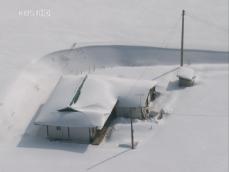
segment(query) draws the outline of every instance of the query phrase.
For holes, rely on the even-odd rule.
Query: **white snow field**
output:
[[[82,1],[77,0],[61,1],[52,0],[46,1],[11,0],[1,1],[0,12],[0,126],[0,172],[30,171],[53,171],[57,172],[66,171],[118,171],[199,172],[228,172],[228,94],[228,59],[228,1],[198,0],[156,0],[152,1],[142,0],[112,0]],[[138,143],[137,148],[132,151],[128,146],[130,142],[130,124],[128,119],[120,118],[113,122],[112,129],[99,146],[86,145],[67,142],[50,141],[44,138],[38,126],[32,124],[42,105],[47,100],[61,75],[68,74],[87,73],[125,78],[156,80],[161,95],[154,103],[152,108],[158,109],[163,108],[168,113],[164,119],[160,121],[148,120],[144,121],[134,120],[135,139]],[[185,48],[194,49],[184,51],[185,65],[195,70],[197,76],[196,83],[193,87],[181,88],[177,87],[177,69],[179,62],[179,54],[180,38],[180,14],[182,9],[186,9],[187,13],[185,20]],[[19,16],[19,10],[50,9],[51,15],[45,17]]]
[[[43,62],[31,66],[18,78],[4,102],[4,106],[1,107],[1,128],[0,163],[1,171],[14,171],[17,169],[24,171],[66,171],[111,171],[125,171],[129,170],[136,171],[150,171],[155,168],[158,171],[218,171],[226,172],[228,167],[228,68],[228,64],[194,64],[188,65],[195,70],[197,77],[196,84],[192,87],[181,89],[177,86],[177,65],[132,66],[111,67],[98,69],[90,72],[99,75],[117,76],[125,78],[146,79],[156,79],[158,83],[158,89],[162,94],[160,98],[155,102],[156,106],[161,106],[170,114],[157,124],[154,120],[144,121],[134,121],[135,139],[138,143],[137,148],[133,151],[126,145],[130,145],[130,125],[128,119],[119,119],[113,124],[111,132],[99,146],[83,145],[73,143],[49,141],[43,137],[39,127],[32,124],[40,105],[45,102],[52,90],[58,80],[59,73],[54,70],[55,68],[46,68],[41,65]],[[58,61],[54,59],[54,64]]]

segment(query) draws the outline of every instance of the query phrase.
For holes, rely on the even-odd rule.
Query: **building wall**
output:
[[[55,139],[68,139],[68,128],[66,127],[48,126],[47,131],[47,137]]]
[[[91,141],[91,137],[95,137],[94,136],[96,132],[96,129],[89,128],[85,128],[65,127],[52,126],[48,126],[48,130],[46,125],[44,128],[46,128],[46,134],[48,138],[52,139],[69,140],[73,140],[74,142],[81,143],[90,143]]]
[[[136,107],[120,107],[118,104],[117,108],[116,113],[118,117],[127,117],[127,118],[131,117],[141,119],[146,118],[148,117],[149,109],[148,111],[148,107],[150,103],[150,102],[155,100],[157,96],[156,88],[154,87],[152,87],[149,91],[147,96],[145,100],[141,100],[146,102],[140,106]]]
[[[181,78],[179,78],[179,86],[188,87],[188,86],[192,86],[194,83],[194,81],[192,80]]]
[[[130,117],[142,119],[143,117],[142,111],[142,107],[117,107],[116,113],[118,117],[128,117],[128,118]]]
[[[70,128],[70,136],[71,140],[74,140],[75,142],[82,143],[90,143],[90,128]]]

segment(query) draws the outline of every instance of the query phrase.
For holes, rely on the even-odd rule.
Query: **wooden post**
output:
[[[134,133],[133,126],[133,120],[131,115],[131,148],[134,149],[134,134],[133,131]]]
[[[184,41],[184,20],[185,10],[182,10],[182,27],[181,40],[181,53],[180,66],[183,66],[183,55]]]
[[[48,124],[46,127],[47,135],[48,138],[49,136]]]
[[[69,127],[67,128],[68,134],[68,139],[70,139],[70,128]]]

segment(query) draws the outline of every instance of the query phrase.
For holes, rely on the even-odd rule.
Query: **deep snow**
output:
[[[76,169],[80,171],[106,171],[111,169],[121,171],[131,170],[132,171],[148,171],[152,169],[159,171],[213,171],[218,171],[227,172],[228,148],[227,142],[228,136],[228,68],[227,64],[197,64],[190,66],[196,71],[198,78],[196,85],[192,87],[181,89],[177,87],[177,70],[172,72],[167,75],[161,75],[177,67],[172,65],[165,66],[119,67],[115,67],[95,70],[96,74],[102,73],[108,75],[125,77],[151,79],[157,76],[159,84],[159,88],[164,95],[157,101],[162,105],[168,109],[169,114],[164,120],[157,124],[153,121],[135,121],[134,125],[135,131],[135,138],[138,143],[137,149],[132,151],[126,146],[130,144],[130,125],[128,120],[124,119],[119,119],[113,125],[111,133],[108,135],[102,144],[98,146],[82,145],[72,143],[50,142],[41,136],[39,128],[30,124],[40,103],[45,101],[48,96],[47,91],[51,92],[52,88],[56,85],[50,81],[50,77],[53,73],[41,75],[38,69],[39,75],[34,71],[29,74],[34,77],[25,77],[28,73],[24,75],[24,80],[19,80],[15,86],[18,90],[12,91],[10,99],[5,108],[9,110],[5,115],[7,119],[1,126],[1,144],[0,149],[1,153],[0,160],[0,166],[2,171],[14,171],[16,168],[24,171],[61,171],[65,170],[72,171]],[[39,92],[35,87],[31,80],[32,78],[38,86]],[[17,97],[13,96],[19,91],[21,95]],[[15,111],[12,115],[7,116],[10,112]]]
[[[203,0],[177,0],[173,1],[163,0],[156,0],[152,1],[144,0],[115,0],[99,0],[95,1],[83,0],[69,0],[66,2],[55,0],[38,0],[40,1],[22,0],[18,1],[12,0],[4,1],[2,0],[0,8],[0,23],[1,27],[0,40],[0,45],[1,49],[0,54],[1,73],[7,73],[7,75],[0,75],[1,88],[0,91],[1,96],[0,100],[1,104],[4,96],[23,69],[44,55],[57,50],[70,48],[76,42],[79,46],[84,45],[114,44],[119,45],[140,45],[157,47],[180,48],[180,22],[181,10],[186,8],[187,14],[185,24],[185,48],[194,49],[200,49],[228,51],[228,0],[215,1]],[[20,10],[39,9],[45,9],[50,9],[51,13],[51,17],[23,17],[18,14]]]
[[[228,172],[228,31],[228,1],[190,0],[177,0],[173,1],[159,0],[151,1],[143,0],[115,0],[81,1],[69,0],[68,2],[49,0],[34,1],[24,0],[18,1],[10,0],[1,2],[0,11],[0,23],[1,27],[0,40],[0,148],[0,172],[17,171],[128,171],[166,171],[182,172],[186,171],[205,172]],[[139,143],[137,149],[132,151],[125,146],[129,141],[129,121],[124,119],[118,119],[113,128],[111,133],[100,146],[82,145],[70,143],[50,142],[41,137],[40,130],[31,124],[41,104],[45,102],[62,74],[75,74],[88,72],[92,73],[139,79],[156,79],[160,81],[160,90],[163,94],[156,104],[156,108],[162,105],[171,114],[158,124],[153,121],[134,121],[136,139]],[[180,13],[183,8],[187,10],[187,14],[185,22],[185,48],[212,50],[214,51],[185,51],[185,64],[189,64],[197,73],[197,84],[193,87],[182,89],[177,88],[176,68],[179,61],[179,50],[170,49],[152,48],[157,47],[180,48]],[[50,8],[52,17],[26,17],[18,16],[18,10],[34,9]],[[75,42],[80,46],[87,46],[80,49],[68,50]]]

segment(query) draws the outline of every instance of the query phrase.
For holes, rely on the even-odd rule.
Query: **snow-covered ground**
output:
[[[185,24],[185,48],[194,49],[201,49],[227,51],[228,45],[228,0],[215,1],[203,0],[177,0],[173,1],[163,0],[156,0],[152,1],[144,0],[107,0],[99,0],[95,1],[83,0],[69,0],[65,2],[54,0],[38,0],[40,1],[22,0],[18,1],[14,0],[5,1],[1,0],[0,13],[0,24],[1,28],[0,39],[0,45],[1,49],[0,54],[1,73],[7,72],[7,75],[0,75],[1,88],[0,91],[1,96],[0,101],[7,91],[9,87],[15,80],[20,72],[32,62],[51,52],[62,49],[69,48],[76,42],[80,45],[116,44],[139,45],[144,45],[156,47],[180,48],[181,10],[186,8],[187,14]],[[50,9],[50,16],[42,17],[28,17],[19,15],[19,11],[33,10]]]
[[[166,97],[161,103],[169,109],[169,115],[161,122],[156,124],[154,120],[144,121],[135,121],[134,125],[135,131],[135,138],[138,143],[137,149],[132,151],[126,145],[130,144],[130,125],[128,119],[118,119],[113,125],[111,134],[107,136],[102,144],[98,146],[86,145],[81,145],[72,143],[50,142],[40,136],[39,129],[30,123],[38,107],[48,97],[47,90],[51,91],[55,81],[54,77],[52,83],[49,76],[54,76],[52,72],[42,75],[39,69],[39,75],[35,75],[36,70],[30,72],[30,77],[26,73],[19,83],[23,85],[16,85],[17,89],[12,92],[11,98],[3,109],[7,109],[13,113],[9,116],[5,115],[6,121],[1,126],[0,166],[2,171],[14,171],[16,168],[24,171],[75,171],[76,169],[80,171],[107,171],[111,169],[121,171],[131,170],[134,171],[150,171],[154,169],[158,171],[227,171],[228,153],[228,68],[227,64],[197,64],[190,66],[195,70],[198,77],[196,85],[192,87],[181,89],[177,87],[176,66],[172,65],[165,66],[117,67],[99,69],[93,73],[111,76],[151,79],[157,78],[159,84],[158,88]],[[15,97],[16,92],[21,94]]]
[[[228,51],[228,14],[228,2],[224,0],[220,1],[199,0],[157,0],[153,1],[125,0],[109,1],[105,0],[91,1],[81,1],[69,0],[68,2],[49,0],[34,1],[24,0],[18,1],[11,0],[1,2],[0,11],[0,110],[0,172],[23,171],[136,171],[182,172],[186,171],[205,172],[228,172],[228,52],[218,52],[222,51]],[[137,149],[131,150],[125,146],[130,140],[129,121],[125,119],[118,119],[114,122],[112,131],[100,146],[82,145],[72,143],[50,142],[40,136],[40,131],[32,122],[41,104],[46,101],[59,78],[63,74],[77,74],[82,72],[88,72],[103,75],[142,79],[155,79],[160,84],[158,88],[163,94],[157,103],[164,106],[171,113],[164,120],[158,123],[151,121],[135,121],[135,138],[138,143]],[[185,22],[185,48],[212,50],[214,51],[185,51],[185,63],[191,66],[197,73],[197,83],[192,87],[181,89],[177,87],[176,69],[179,62],[179,51],[172,49],[161,49],[152,47],[179,48],[180,44],[180,14],[182,9],[187,9],[187,14]],[[38,9],[50,9],[51,17],[24,17],[18,15],[19,10]],[[68,50],[76,42],[81,46],[89,46],[79,49]]]

